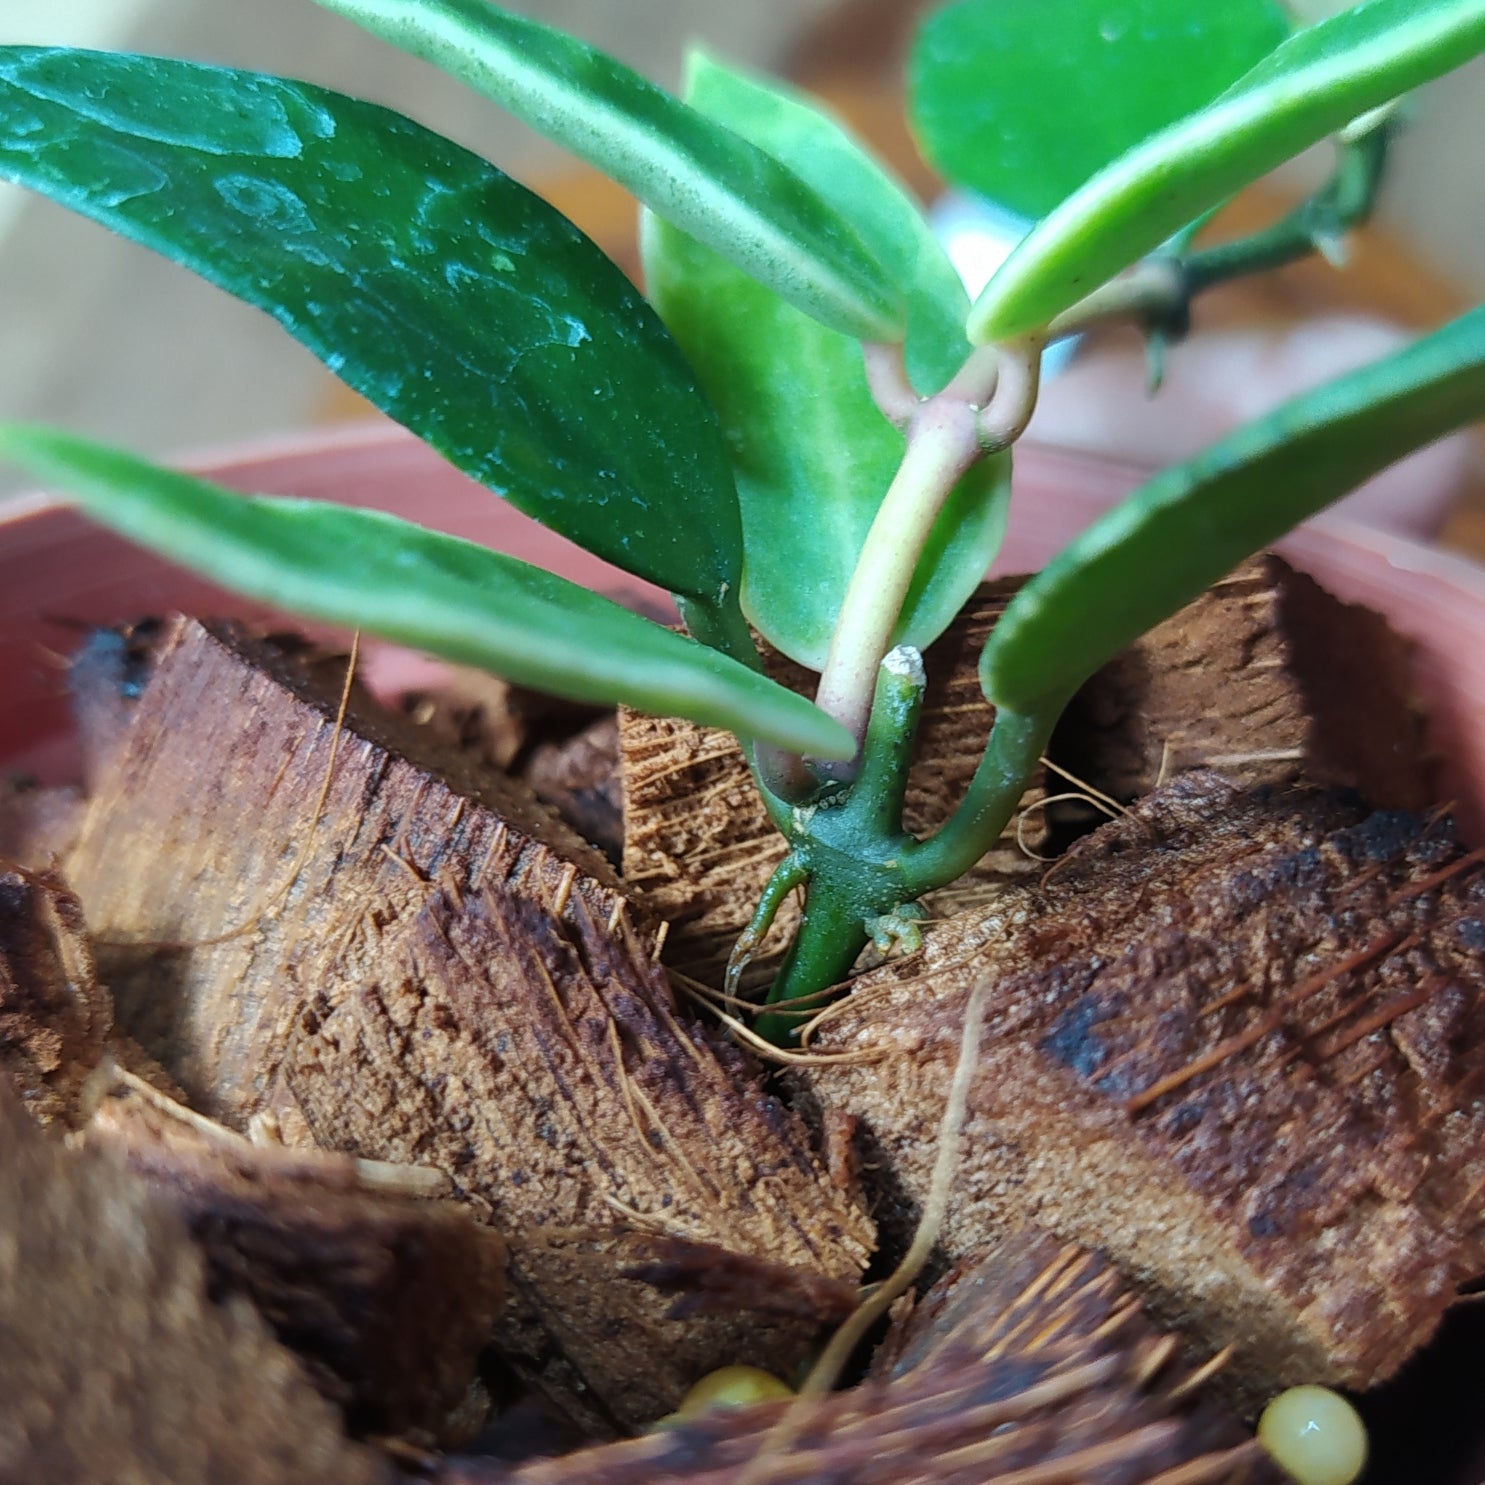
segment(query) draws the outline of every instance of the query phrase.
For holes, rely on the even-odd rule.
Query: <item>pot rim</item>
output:
[[[234,598],[93,525],[63,497],[37,491],[0,500],[0,575],[13,563],[9,582],[0,581],[0,761],[56,779],[65,772],[66,707],[55,661],[42,662],[41,651],[60,647],[44,616],[61,613],[86,625],[179,608],[269,617],[271,609]],[[668,608],[667,596],[559,537],[468,479],[414,435],[380,416],[185,452],[176,466],[212,476],[235,488],[328,497],[358,499],[492,545],[645,609]],[[1467,819],[1485,824],[1485,569],[1470,558],[1334,513],[1317,518],[1278,543],[1278,549],[1343,599],[1380,608],[1416,645],[1416,685],[1445,767],[1446,796],[1464,801]],[[1074,532],[1149,475],[1136,464],[1028,441],[1018,448],[1018,489],[1001,555],[991,571],[1024,571],[1047,560]],[[110,573],[83,579],[69,569],[65,551],[81,538],[115,565]],[[405,651],[377,645],[367,650],[391,656],[382,686],[395,689],[394,676],[410,673]]]

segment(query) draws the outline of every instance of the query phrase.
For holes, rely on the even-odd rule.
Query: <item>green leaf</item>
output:
[[[567,34],[499,9],[485,0],[318,0],[323,4],[496,100],[527,124],[605,172],[664,218],[675,223],[822,322],[862,340],[900,340],[903,322],[897,288],[838,215],[792,173],[724,127],[712,123],[617,60]]]
[[[552,208],[471,153],[387,110],[304,84],[180,62],[62,50],[0,47],[0,176],[35,189],[184,265],[276,318],[344,380],[470,475],[505,493],[512,503],[624,569],[706,603],[728,602],[740,579],[741,531],[729,468],[715,418],[671,336],[617,268]]]
[[[845,730],[803,698],[719,653],[641,617],[569,581],[500,553],[384,514],[315,501],[238,494],[99,444],[46,429],[0,424],[0,456],[25,466],[35,478],[67,487],[94,520],[244,595],[311,617],[364,630],[455,661],[485,667],[518,682],[587,702],[616,703],[705,723],[823,758],[849,757],[854,745]]]
[[[1485,414],[1485,308],[1480,308],[1389,358],[1300,397],[1234,433],[1197,457],[1159,475],[1085,531],[1016,595],[992,633],[981,663],[981,683],[992,702],[1027,716],[1061,704],[1087,677],[1147,629],[1175,612],[1243,560],[1390,463]]]
[[[970,304],[964,286],[918,203],[851,133],[804,94],[736,70],[695,49],[688,58],[686,102],[708,120],[727,127],[794,173],[849,225],[905,299],[907,320],[905,356],[912,384],[924,395],[941,390],[971,352],[964,326]]]
[[[1147,137],[1214,99],[1289,35],[1290,18],[1278,0],[960,0],[930,15],[917,35],[908,65],[912,120],[927,157],[945,177],[1029,218],[1042,217],[1089,177]]]
[[[867,388],[860,345],[812,320],[681,232],[648,216],[641,236],[650,295],[688,353],[718,408],[733,456],[744,521],[743,611],[771,643],[808,667],[822,667],[841,602],[874,515],[903,455],[904,439],[879,413]],[[938,390],[969,354],[961,325],[968,300],[915,204],[838,125],[799,99],[697,57],[692,64],[689,100],[774,153],[853,216],[860,234],[906,287],[910,309],[908,354],[922,390]],[[1004,531],[1008,461],[987,461],[962,482],[937,524],[906,604],[897,640],[924,646],[944,628],[983,575]]]
[[[986,286],[971,314],[970,335],[978,344],[1035,332],[1202,213],[1367,111],[1455,68],[1485,49],[1485,0],[1370,0],[1293,36],[1208,106],[1172,125],[1105,168],[1031,230]]]

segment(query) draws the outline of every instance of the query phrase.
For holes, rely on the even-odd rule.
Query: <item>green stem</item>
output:
[[[791,806],[810,798],[819,788],[820,780],[802,757],[777,747],[739,737],[738,742],[743,749],[770,820],[781,832],[786,828]],[[676,595],[675,600],[686,629],[695,639],[762,673],[764,666],[741,608],[737,601],[709,604]]]
[[[808,867],[800,855],[791,851],[780,863],[765,886],[751,919],[734,944],[725,972],[724,989],[728,995],[737,996],[739,979],[755,951],[767,935],[780,907],[794,889],[807,883],[809,875]]]
[[[1125,319],[1183,327],[1192,300],[1201,292],[1238,277],[1276,269],[1329,248],[1370,216],[1383,175],[1391,132],[1391,121],[1385,118],[1353,137],[1340,137],[1336,169],[1319,190],[1271,226],[1251,235],[1187,254],[1168,251],[1155,254],[1099,288],[1051,322],[1047,332],[1052,340],[1078,333],[1112,320]]]
[[[913,647],[897,646],[879,668],[859,780],[812,808],[796,811],[788,832],[793,850],[787,861],[790,888],[807,875],[803,912],[798,932],[768,995],[770,1005],[812,995],[845,980],[870,934],[868,921],[898,910],[905,900],[901,884],[902,864],[913,841],[903,831],[901,815],[925,685],[921,656]],[[795,1018],[776,1015],[759,1019],[759,1034],[785,1044]],[[765,895],[782,900],[777,873]]]
[[[850,893],[832,889],[830,884],[813,877],[806,888],[806,901],[796,936],[770,989],[768,1003],[776,1006],[817,992],[845,981],[868,938],[860,907]],[[755,1023],[756,1033],[777,1045],[787,1045],[804,1017],[776,1014],[760,1016]]]
[[[1346,232],[1364,223],[1371,214],[1383,175],[1392,131],[1390,121],[1384,120],[1363,134],[1339,142],[1336,170],[1321,189],[1267,229],[1243,238],[1192,253],[1184,262],[1188,297],[1235,278],[1284,266],[1337,242]]]
[[[872,820],[866,824],[884,837],[896,838],[902,832],[902,812],[926,682],[921,654],[912,646],[897,646],[884,658],[878,672],[877,686],[862,754],[861,769],[852,791],[856,796],[870,801]]]
[[[918,405],[910,420],[905,456],[873,520],[838,616],[816,698],[817,704],[864,741],[878,667],[888,649],[916,568],[937,516],[959,479],[984,453],[977,424],[982,405],[992,395],[998,373],[997,350],[981,347],[944,391]],[[829,768],[837,777],[849,775],[851,769]]]
[[[1183,264],[1179,257],[1157,254],[1138,263],[1092,292],[1053,320],[1048,327],[1048,340],[1054,340],[1081,333],[1111,321],[1163,319],[1180,311],[1190,298]]]
[[[905,896],[914,898],[954,880],[973,867],[1001,835],[1031,780],[1061,706],[1029,717],[1003,710],[997,712],[988,745],[964,798],[954,815],[933,837],[909,847],[902,867]]]

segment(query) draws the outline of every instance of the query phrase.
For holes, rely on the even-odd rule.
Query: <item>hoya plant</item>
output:
[[[966,797],[926,839],[903,829],[902,802],[925,680],[920,652],[948,625],[995,557],[1012,488],[1012,448],[1033,411],[1044,349],[1096,321],[1128,317],[1158,338],[1182,331],[1193,299],[1210,285],[1329,246],[1368,211],[1400,97],[1485,49],[1485,0],[1370,0],[1304,28],[1275,0],[959,0],[926,15],[909,61],[912,125],[944,177],[1035,222],[972,302],[917,205],[854,137],[805,96],[694,56],[682,101],[575,38],[479,0],[319,0],[478,90],[626,186],[642,202],[646,298],[560,214],[484,160],[394,112],[302,82],[151,57],[0,47],[0,173],[157,250],[272,315],[343,380],[477,481],[584,547],[675,595],[686,636],[512,558],[378,513],[300,500],[243,497],[55,430],[0,426],[0,454],[73,494],[98,520],[241,592],[581,700],[626,704],[732,730],[788,850],[733,958],[740,965],[790,891],[804,892],[803,923],[768,998],[809,996],[844,979],[871,933],[911,935],[915,902],[969,869],[1002,833],[1066,701],[1097,667],[1246,557],[1398,457],[1485,413],[1485,311],[1473,311],[1399,353],[1299,399],[1153,479],[1079,537],[1016,594],[978,660],[995,721]],[[1258,235],[1210,245],[1197,233],[1231,195],[1301,151],[1332,139],[1334,174],[1308,201]],[[766,677],[755,636],[819,675],[813,701]]]

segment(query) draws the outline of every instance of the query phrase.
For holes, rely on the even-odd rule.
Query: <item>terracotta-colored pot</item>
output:
[[[174,611],[267,618],[273,611],[218,588],[97,526],[67,504],[41,494],[0,503],[0,766],[53,782],[65,779],[72,764],[66,690],[59,656],[75,648],[83,628]],[[489,545],[590,586],[634,607],[669,607],[669,597],[556,535],[460,474],[418,440],[387,421],[368,422],[186,459],[182,466],[242,492],[296,496],[370,506]],[[417,659],[392,646],[367,643],[360,674],[375,688],[391,691],[420,673]]]
[[[0,505],[0,765],[55,781],[70,769],[66,697],[59,655],[72,648],[82,625],[129,620],[171,609],[261,616],[266,610],[224,593],[91,524],[64,504],[36,495]],[[1339,596],[1378,607],[1417,644],[1417,691],[1429,714],[1448,796],[1458,801],[1474,833],[1485,820],[1485,569],[1403,537],[1327,516],[1291,536],[1283,545],[1289,556]],[[243,491],[306,496],[375,506],[497,547],[641,607],[665,605],[665,595],[556,536],[461,476],[417,440],[387,422],[372,421],[344,429],[188,461],[188,466]],[[1018,492],[998,571],[1024,571],[1040,565],[1073,533],[1141,478],[1138,467],[1025,445],[1017,455]],[[416,659],[390,647],[367,646],[364,673],[372,684],[391,690],[416,671]]]

